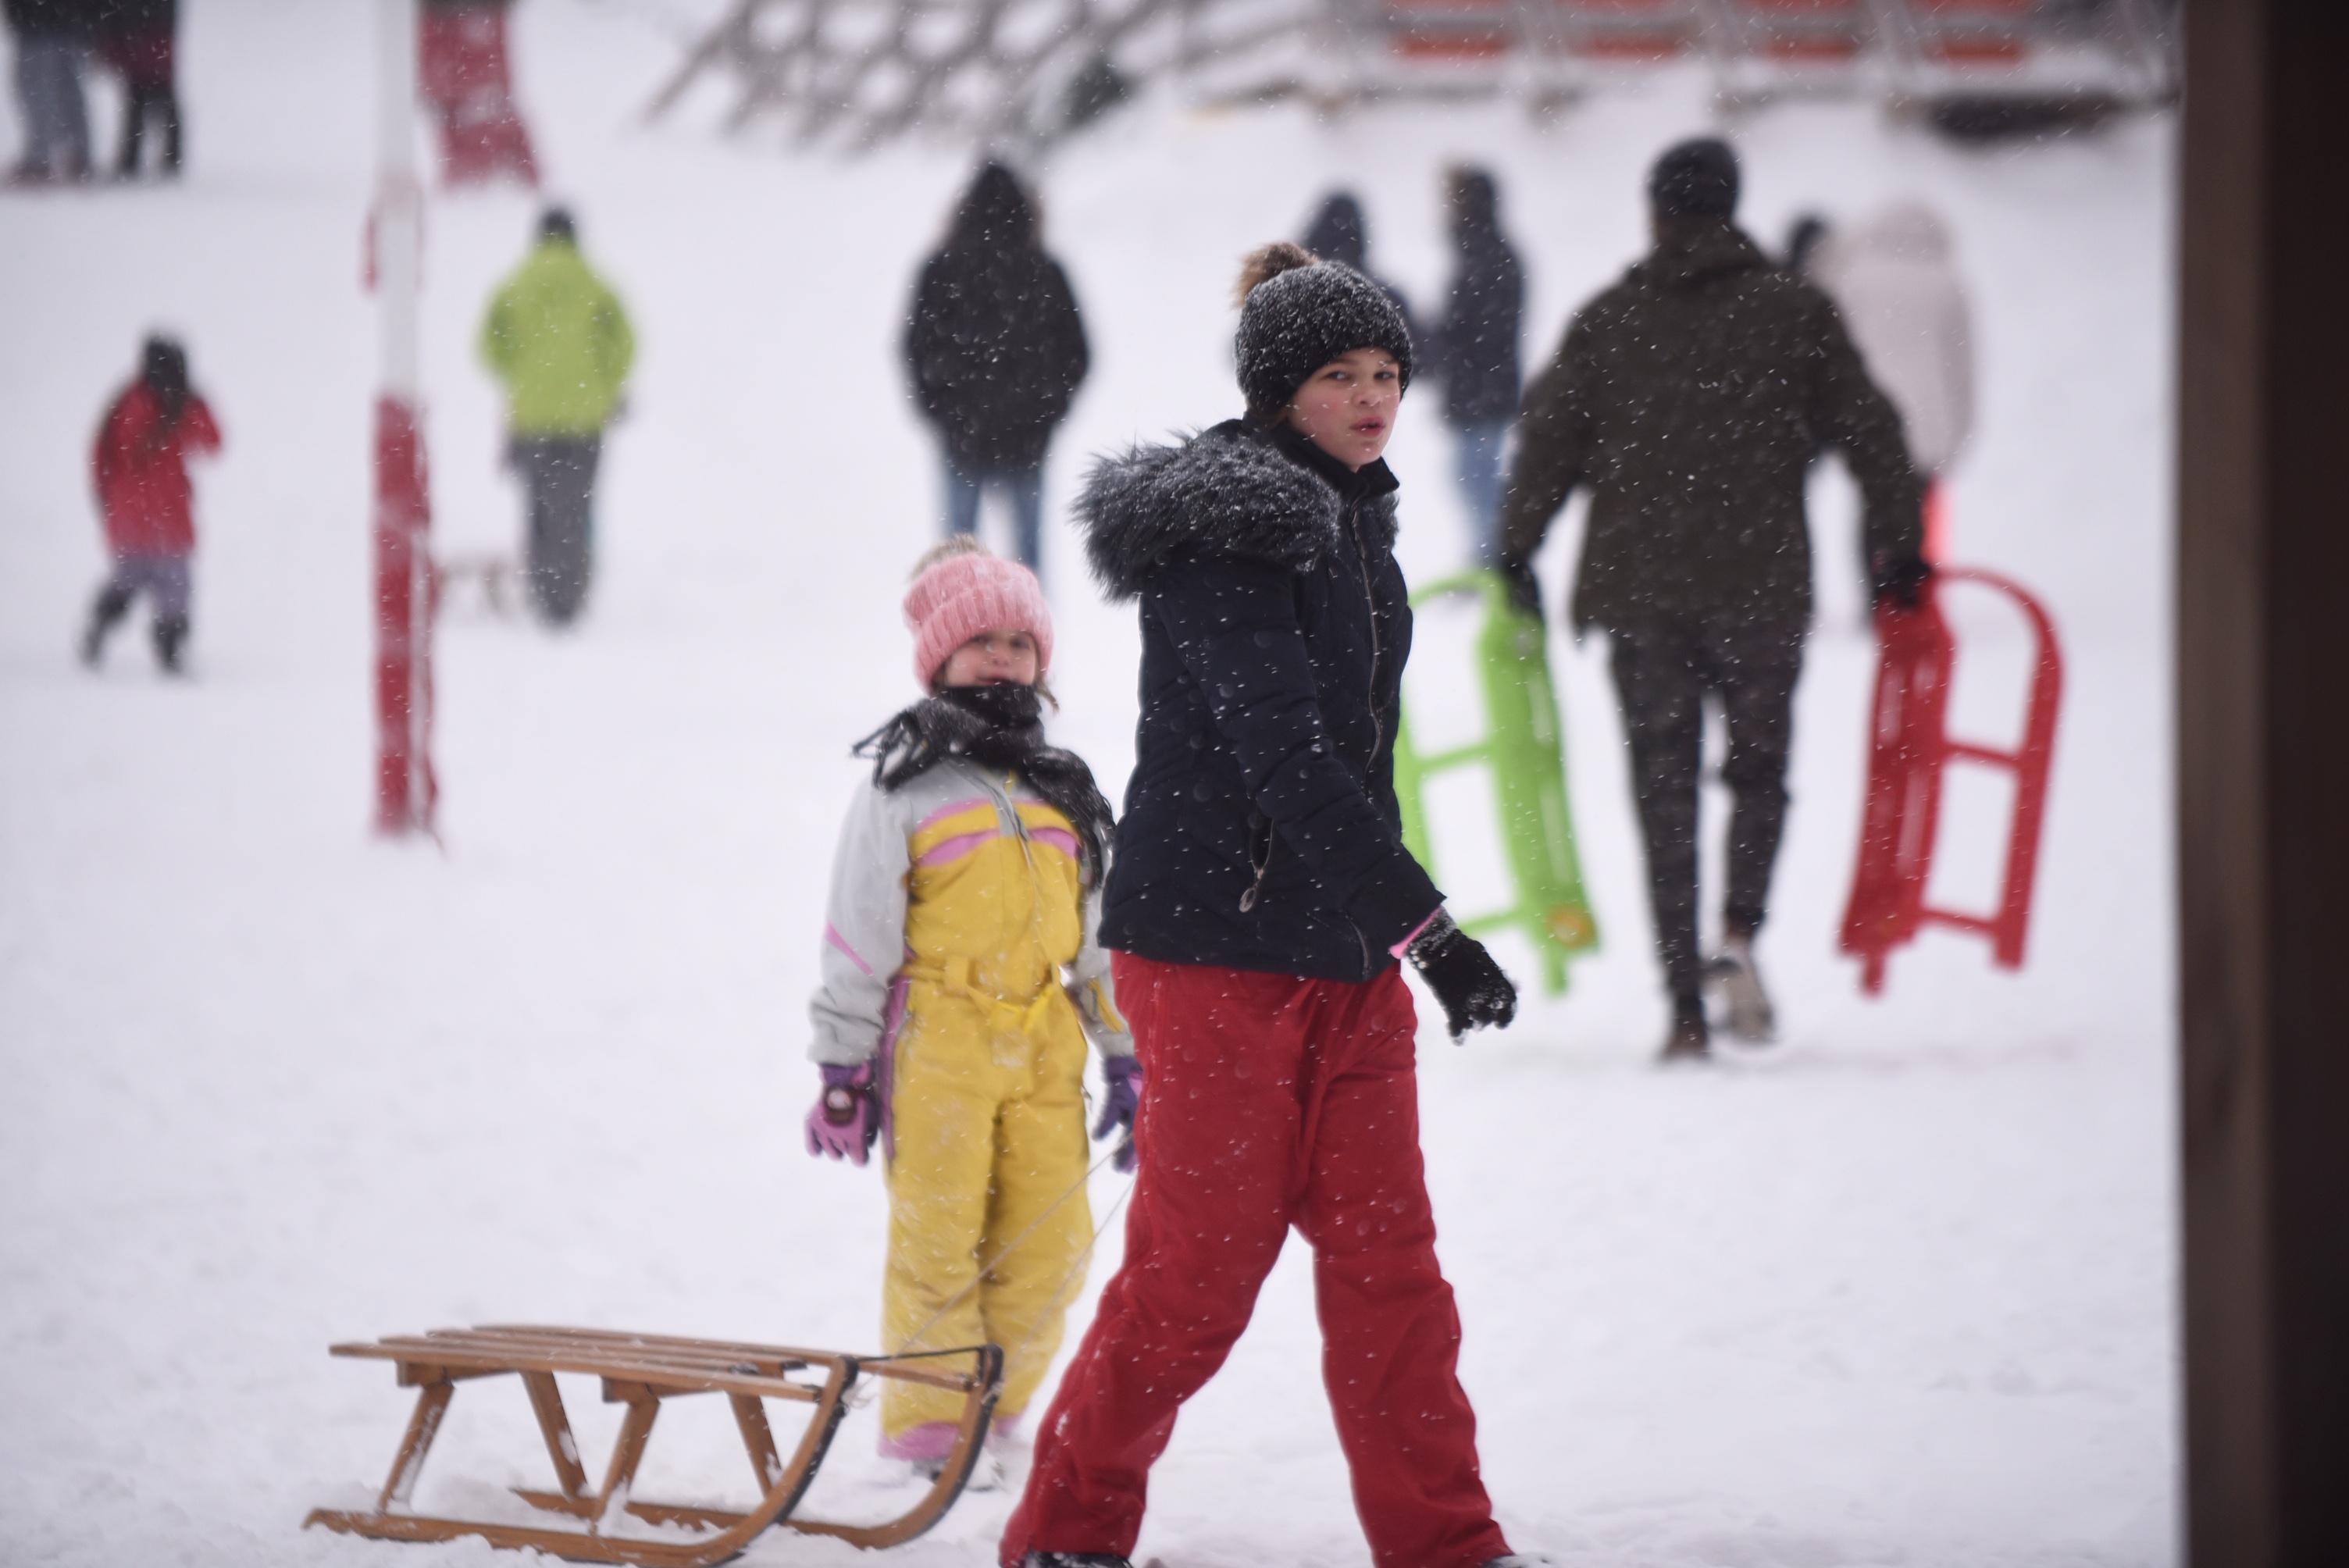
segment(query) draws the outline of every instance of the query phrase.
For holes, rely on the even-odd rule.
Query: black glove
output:
[[[1450,1034],[1456,1042],[1471,1029],[1487,1025],[1504,1028],[1515,1018],[1516,989],[1482,944],[1459,929],[1448,913],[1440,912],[1407,948],[1407,956],[1435,994],[1445,1013]]]
[[[1539,583],[1529,562],[1504,560],[1499,568],[1506,584],[1510,603],[1520,613],[1539,622],[1542,616]]]
[[[1920,605],[1924,586],[1932,575],[1932,565],[1917,555],[1878,555],[1871,563],[1871,583],[1874,603],[1878,609],[1889,604],[1905,610],[1914,610]]]

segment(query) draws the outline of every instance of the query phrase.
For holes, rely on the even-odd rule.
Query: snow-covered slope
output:
[[[0,1557],[60,1564],[492,1562],[482,1546],[387,1547],[297,1532],[307,1506],[370,1498],[406,1409],[380,1368],[327,1361],[329,1339],[500,1317],[872,1345],[884,1212],[876,1176],[804,1158],[802,1028],[832,832],[854,776],[844,748],[907,695],[896,590],[934,525],[935,459],[898,387],[901,296],[967,165],[936,149],[835,163],[720,142],[695,113],[647,132],[634,113],[675,57],[656,7],[549,0],[517,9],[522,79],[554,189],[635,311],[645,351],[630,418],[610,442],[596,601],[575,636],[452,617],[439,650],[445,851],[367,839],[367,445],[373,323],[357,286],[368,139],[367,7],[308,0],[218,0],[189,8],[181,46],[193,171],[179,190],[0,196]],[[2072,676],[2031,966],[1997,974],[1980,944],[1938,935],[1896,961],[1889,996],[1868,1004],[1831,946],[1851,856],[1871,646],[1858,629],[1849,494],[1832,469],[1819,480],[1823,618],[1801,698],[1795,810],[1764,953],[1789,1037],[1769,1058],[1667,1077],[1646,1066],[1662,1024],[1604,648],[1557,641],[1578,815],[1608,946],[1505,1036],[1424,1050],[1426,1146],[1492,1488],[1518,1546],[1587,1565],[2162,1564],[2174,1559],[2168,705],[2169,129],[2153,122],[2041,148],[1959,153],[1844,104],[1785,107],[1736,126],[1757,233],[1812,204],[1845,217],[1913,194],[1948,213],[1978,296],[1985,422],[1954,488],[1960,552],[2043,590],[2067,632]],[[1375,260],[1423,300],[1443,278],[1436,171],[1462,154],[1494,166],[1532,274],[1532,353],[1639,248],[1639,173],[1662,143],[1708,122],[1698,81],[1666,77],[1537,130],[1502,107],[1316,123],[1298,111],[1199,116],[1160,103],[1110,123],[1045,171],[1050,229],[1086,304],[1097,362],[1048,475],[1060,507],[1091,451],[1226,415],[1232,263],[1343,180],[1365,194]],[[1321,1395],[1305,1259],[1292,1251],[1226,1374],[1192,1407],[1159,1476],[1143,1547],[1185,1568],[1364,1563]],[[231,447],[202,475],[195,682],[166,686],[127,636],[98,677],[72,664],[70,639],[101,564],[83,463],[100,405],[151,323],[183,331]],[[494,468],[497,407],[469,347],[481,297],[523,246],[534,205],[510,192],[434,203],[429,222],[427,375],[439,540],[450,551],[506,547],[516,498]],[[1133,628],[1092,596],[1055,515],[1063,738],[1116,781],[1131,755]],[[419,1501],[484,1509],[543,1463],[519,1394],[487,1385],[460,1398]],[[1426,576],[1463,553],[1446,440],[1424,407],[1398,433],[1408,567]],[[729,1424],[717,1409],[666,1417],[645,1490],[717,1494],[745,1484]],[[1977,615],[1959,705],[1984,730],[2011,724],[2024,652],[2014,626]],[[1987,896],[2000,796],[1993,786],[1953,796],[1951,895]],[[1006,1501],[974,1496],[904,1562],[984,1564]],[[844,1439],[826,1504],[878,1512],[865,1414]],[[845,1564],[845,1548],[775,1536],[748,1562]],[[1486,859],[1463,829],[1443,869],[1472,903]],[[1458,630],[1428,617],[1424,676]]]

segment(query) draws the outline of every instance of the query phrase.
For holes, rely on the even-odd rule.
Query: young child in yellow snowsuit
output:
[[[836,851],[819,990],[811,1009],[824,1091],[807,1119],[809,1151],[864,1163],[876,1137],[885,1150],[891,1214],[884,1309],[885,1345],[893,1352],[997,1343],[1008,1357],[990,1448],[1009,1439],[1057,1351],[1092,1238],[1083,1085],[1087,1033],[1102,1055],[1107,1102],[1094,1136],[1131,1130],[1142,1078],[1095,928],[1112,813],[1082,760],[1043,743],[1039,689],[1051,655],[1051,620],[1035,576],[959,537],[926,556],[903,606],[916,638],[915,674],[929,694],[857,747],[875,772],[852,806]],[[953,1443],[959,1396],[890,1379],[882,1402],[883,1453],[933,1472]],[[999,1479],[999,1463],[974,1480]]]

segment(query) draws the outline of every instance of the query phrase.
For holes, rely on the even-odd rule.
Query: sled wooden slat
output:
[[[872,1548],[899,1544],[927,1531],[952,1507],[978,1462],[1000,1384],[1003,1354],[993,1345],[901,1360],[748,1343],[509,1324],[331,1346],[333,1355],[392,1362],[400,1386],[419,1389],[417,1403],[373,1512],[316,1510],[305,1523],[383,1540],[436,1542],[471,1537],[502,1548],[536,1550],[574,1561],[643,1564],[647,1568],[699,1568],[731,1559],[772,1523]],[[869,1526],[792,1517],[833,1442],[854,1384],[867,1377],[922,1383],[965,1396],[956,1441],[936,1480],[904,1514]],[[459,1384],[503,1374],[522,1380],[553,1465],[558,1490],[513,1489],[522,1501],[569,1522],[536,1525],[443,1518],[407,1511],[422,1466]],[[629,1495],[666,1399],[698,1394],[726,1396],[758,1482],[760,1501],[747,1511],[637,1500]],[[593,1491],[556,1381],[557,1373],[597,1377],[604,1399],[627,1407],[600,1482]],[[813,1406],[792,1456],[781,1455],[763,1402],[773,1398]],[[622,1520],[701,1532],[698,1540],[613,1534],[607,1527]],[[947,1357],[969,1359],[969,1373],[943,1369]]]
[[[692,1352],[658,1347],[611,1346],[540,1340],[516,1335],[440,1332],[419,1336],[392,1336],[367,1346],[336,1349],[336,1353],[397,1359],[406,1357],[420,1362],[435,1358],[476,1360],[505,1357],[576,1359],[598,1368],[621,1365],[650,1367],[675,1373],[702,1373],[720,1377],[787,1379],[791,1373],[808,1370],[811,1364],[801,1357],[752,1356],[746,1352]]]
[[[810,1368],[810,1358],[800,1353],[778,1354],[778,1347],[716,1346],[706,1348],[617,1341],[605,1342],[532,1335],[519,1330],[434,1330],[423,1336],[389,1336],[363,1348],[367,1354],[380,1354],[385,1346],[395,1346],[427,1355],[444,1350],[521,1351],[534,1354],[581,1354],[594,1357],[599,1362],[621,1360],[709,1369],[730,1374],[780,1377]]]
[[[332,1354],[394,1361],[417,1370],[413,1381],[419,1385],[509,1373],[571,1373],[650,1383],[670,1393],[732,1392],[812,1403],[821,1399],[821,1388],[756,1372],[688,1362],[666,1363],[621,1355],[598,1357],[591,1350],[490,1342],[476,1345],[417,1338],[389,1340],[375,1345],[333,1346]]]
[[[787,1357],[824,1358],[830,1354],[730,1341],[697,1339],[610,1331],[524,1326],[487,1326],[472,1334],[548,1336],[566,1343],[625,1346],[636,1352],[709,1351],[740,1357]],[[868,1373],[959,1392],[968,1388],[968,1375],[926,1371],[924,1362],[969,1354],[968,1350],[951,1350],[927,1355],[859,1357],[861,1367]],[[787,1370],[805,1363],[784,1363]]]

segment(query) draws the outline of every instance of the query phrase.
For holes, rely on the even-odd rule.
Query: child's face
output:
[[[955,650],[942,668],[937,682],[941,687],[971,686],[994,684],[1034,685],[1040,673],[1040,653],[1034,637],[1025,630],[991,630],[977,635]]]
[[[1297,392],[1288,411],[1290,423],[1328,454],[1357,470],[1380,457],[1392,436],[1402,393],[1400,367],[1392,356],[1377,348],[1355,349],[1317,370]]]

